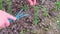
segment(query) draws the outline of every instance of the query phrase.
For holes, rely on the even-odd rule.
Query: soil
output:
[[[27,10],[22,12],[25,13],[29,14],[29,16],[22,18],[18,19],[20,20],[14,21],[12,22],[9,27],[4,28],[0,30],[0,34],[59,34],[58,21],[58,16],[60,12],[60,9],[59,11],[53,10],[52,10],[54,6],[55,8],[55,2],[60,1],[60,0],[45,0],[43,3],[42,0],[37,0],[37,5],[43,5],[47,10],[48,14],[49,15],[45,17],[43,14],[42,10],[40,8],[38,11],[38,19],[39,17],[38,21],[39,19],[38,25],[34,25],[33,20],[34,16],[34,12],[32,7],[26,2],[28,1],[22,0],[12,0],[10,1],[12,5],[11,4],[12,8],[12,10],[14,17],[16,15],[19,10],[24,6],[22,5],[27,5]],[[6,11],[7,11],[8,8],[5,2],[3,0],[3,5]],[[23,31],[24,31],[23,33],[19,33]]]

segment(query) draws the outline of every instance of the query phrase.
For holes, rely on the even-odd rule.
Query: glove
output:
[[[3,28],[8,27],[10,24],[8,20],[9,19],[16,20],[16,18],[9,14],[4,11],[0,10],[0,29]]]
[[[36,0],[28,0],[28,3],[33,6],[34,5],[36,5]]]

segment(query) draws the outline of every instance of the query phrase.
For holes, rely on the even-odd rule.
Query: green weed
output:
[[[46,17],[48,14],[45,7],[42,7],[41,10],[43,11],[43,15]]]
[[[23,5],[23,7],[22,7],[25,12],[27,9],[27,5]]]
[[[57,20],[55,18],[51,18],[51,21],[54,22]]]
[[[34,6],[34,20],[33,21],[36,26],[38,22],[38,7],[36,6]]]
[[[38,11],[40,8],[43,12],[43,15],[46,17],[48,14],[46,8],[43,6],[39,5],[37,6],[33,6],[34,8],[34,21],[33,19],[34,24],[37,24],[38,22]]]
[[[60,30],[60,15],[57,16],[59,16],[58,21],[59,21],[58,24]]]
[[[8,6],[8,8],[7,13],[13,14],[12,13],[12,9],[11,5],[10,0],[5,0],[5,1]]]
[[[42,0],[42,5],[45,1],[46,0]]]
[[[60,8],[60,2],[55,2],[56,5],[55,10],[59,10]]]
[[[50,28],[44,28],[46,27],[42,26],[42,29],[46,31],[50,30],[48,29]]]
[[[24,32],[25,31],[21,30],[20,34],[24,34]]]
[[[0,0],[0,10],[4,9],[3,8],[2,4],[2,0]]]

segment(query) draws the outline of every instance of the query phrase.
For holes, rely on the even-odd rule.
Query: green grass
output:
[[[46,31],[50,30],[48,29],[50,28],[44,28],[46,27],[42,26],[42,29]]]
[[[58,24],[59,32],[60,34],[60,14],[57,16],[59,17],[58,20],[59,21]]]
[[[38,22],[38,7],[36,6],[34,6],[34,20],[33,21],[36,26]]]
[[[36,26],[38,22],[38,12],[39,8],[43,11],[43,15],[46,17],[48,14],[46,8],[43,6],[33,6],[34,10],[34,20],[33,21]]]
[[[23,7],[22,7],[25,12],[27,9],[27,5],[23,5]]]
[[[58,26],[60,30],[60,13],[58,16]]]
[[[3,10],[2,1],[3,0],[0,0],[0,10]]]
[[[43,15],[46,17],[48,14],[46,8],[42,6],[41,10],[43,11]]]
[[[51,18],[51,21],[54,22],[57,20],[55,18]]]
[[[24,33],[23,29],[20,33],[20,34],[24,34]]]
[[[59,23],[58,24],[60,30],[60,18],[59,20]]]
[[[60,8],[60,2],[55,2],[56,5],[55,10],[59,10]]]
[[[42,0],[42,5],[45,1],[46,0]]]
[[[5,1],[8,6],[8,8],[7,13],[13,14],[12,13],[12,9],[11,5],[10,0],[5,0]]]

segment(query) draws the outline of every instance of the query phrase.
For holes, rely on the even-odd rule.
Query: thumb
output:
[[[9,18],[13,20],[15,20],[17,19],[13,16],[9,14],[4,11],[0,10],[0,12],[4,14],[7,18]]]
[[[14,20],[15,20],[17,19],[13,16],[7,13],[6,14],[7,18]]]

